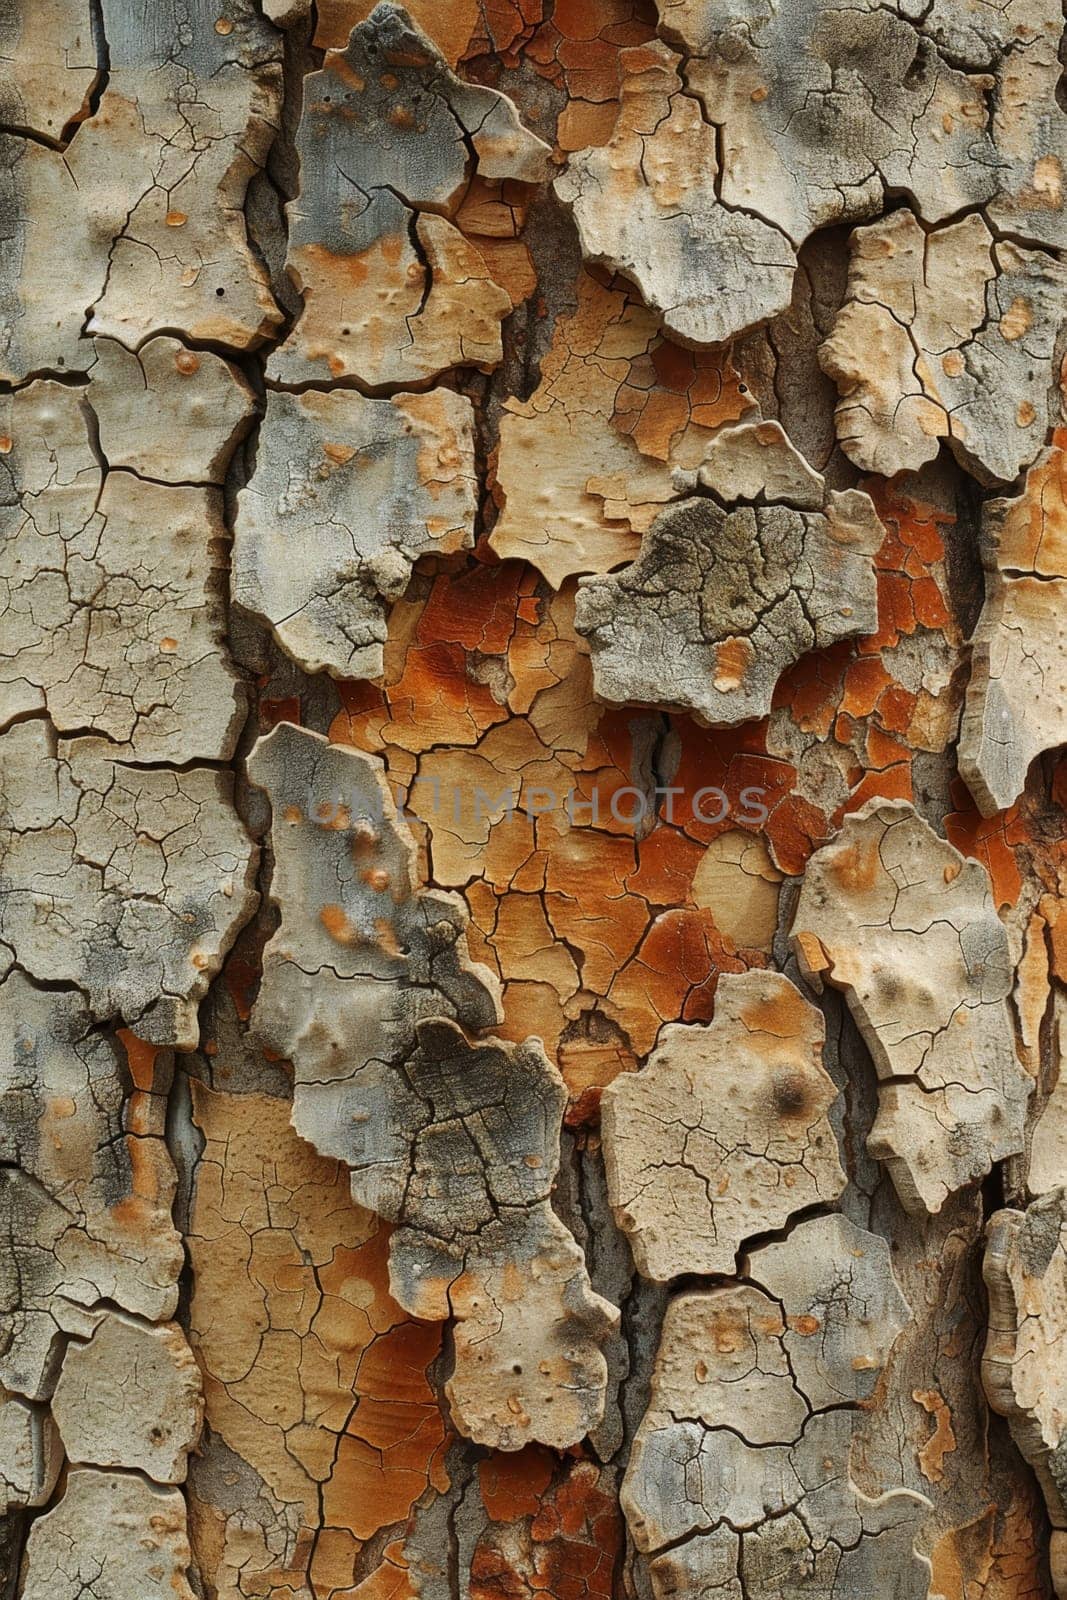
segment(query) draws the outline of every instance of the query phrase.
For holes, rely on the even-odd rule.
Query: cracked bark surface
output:
[[[619,1076],[601,1099],[608,1193],[619,1225],[629,1237],[638,1271],[661,1282],[690,1273],[707,1275],[735,1270],[737,1251],[747,1237],[785,1226],[794,1212],[837,1199],[846,1182],[827,1112],[837,1092],[821,1063],[823,1019],[780,974],[755,972],[723,977],[718,987],[714,1021],[708,1026],[674,1024],[661,1032],[657,1046],[641,1074]]]
[[[994,226],[1040,244],[1063,247],[1062,173],[1066,123],[1055,99],[1055,43],[1061,24],[1056,8],[935,5],[920,17],[870,0],[769,12],[757,6],[715,7],[706,0],[662,0],[659,9],[666,44],[627,55],[621,114],[609,144],[579,153],[559,187],[575,210],[585,254],[630,277],[682,338],[703,345],[727,339],[786,308],[797,251],[816,229],[877,215],[889,193],[907,193],[928,225],[987,203]],[[709,248],[720,258],[713,269],[697,268],[698,252]]]
[[[185,1529],[186,1507],[180,1491],[151,1485],[134,1474],[105,1472],[72,1467],[61,1501],[35,1521],[27,1537],[23,1594],[37,1600],[50,1596],[71,1600],[88,1593],[100,1595],[126,1587],[149,1600],[196,1600],[186,1574],[192,1557]],[[116,1529],[124,1536],[116,1540]]]
[[[230,776],[205,766],[181,770],[128,766],[94,753],[80,756],[54,747],[45,723],[36,718],[16,724],[0,741],[3,846],[0,870],[4,893],[0,918],[0,961],[6,969],[14,964],[42,982],[70,984],[86,996],[92,1015],[102,1021],[121,1018],[150,1043],[190,1048],[198,1041],[197,1006],[256,900],[251,884],[256,855],[232,807]]]
[[[0,120],[7,126],[30,132],[51,143],[60,141],[69,125],[84,114],[88,99],[100,78],[90,12],[75,0],[46,0],[32,9],[11,10],[0,24]]]
[[[994,1213],[988,1225],[983,1270],[990,1298],[990,1327],[982,1365],[983,1382],[992,1408],[1006,1418],[1021,1452],[1034,1469],[1043,1490],[1052,1527],[1050,1560],[1053,1580],[1058,1592],[1067,1584],[1067,1502],[1065,1498],[1063,1374],[1059,1364],[1067,1302],[1067,1220],[1065,1216],[1065,1191],[1061,1187],[1033,1202],[1025,1211],[1003,1210]]]
[[[1007,1001],[1012,979],[1008,936],[994,909],[988,878],[979,863],[965,860],[906,805],[873,801],[846,820],[838,839],[814,857],[805,877],[791,933],[802,971],[814,983],[828,982],[843,990],[881,1080],[879,1112],[869,1138],[870,1152],[886,1162],[904,1206],[937,1211],[951,1192],[1022,1149],[1025,1118],[1032,1083],[1018,1059]]]
[[[1054,0],[758,5],[701,0],[297,0],[13,0],[0,24],[0,1600],[783,1600],[1047,1600],[1067,1593],[1062,1485],[1067,871],[1062,716],[1063,21]]]
[[[321,1154],[341,1158],[350,1169],[353,1198],[396,1226],[390,1250],[390,1287],[402,1308],[425,1319],[455,1318],[455,1370],[446,1390],[459,1428],[476,1442],[514,1450],[531,1438],[562,1448],[583,1438],[602,1418],[607,1373],[599,1347],[617,1317],[614,1307],[592,1294],[582,1253],[550,1205],[566,1091],[537,1038],[515,1045],[493,1038],[471,1043],[498,1019],[498,1001],[489,972],[472,967],[465,954],[465,917],[457,900],[416,887],[412,843],[395,815],[377,763],[283,723],[251,755],[250,776],[270,795],[279,930],[264,952],[264,982],[252,1021],[264,1042],[294,1063],[293,1125]]]
[[[626,52],[619,118],[609,144],[577,154],[556,184],[561,198],[573,207],[584,257],[633,280],[648,305],[662,314],[665,326],[685,344],[718,344],[786,308],[797,258],[790,240],[781,227],[750,209],[720,205],[715,188],[718,168],[716,129],[706,121],[697,98],[684,90],[675,54],[659,43]]]
[[[85,390],[54,382],[34,382],[3,398],[3,429],[10,448],[4,460],[4,650],[0,670],[2,723],[42,711],[72,746],[134,763],[226,760],[233,754],[245,707],[225,645],[225,530],[220,492],[212,487],[160,482],[147,473],[169,429],[182,421],[161,407],[139,442],[113,408],[128,403],[124,362],[114,383],[105,374],[116,370],[107,359],[98,387],[106,399],[96,412],[97,379]],[[222,435],[227,411],[202,390],[199,403],[214,420],[211,456],[228,455],[233,434],[249,408],[240,388],[241,411]],[[186,457],[169,470],[211,482],[212,458],[197,460],[195,433],[186,437]],[[96,433],[101,451],[127,458],[128,466],[104,468],[94,447]],[[167,352],[174,384],[186,381]]]
[[[638,553],[636,534],[646,532],[662,505],[674,498],[676,470],[696,471],[719,424],[740,418],[753,408],[725,351],[696,355],[663,336],[661,320],[626,288],[606,287],[584,270],[578,278],[576,310],[556,320],[552,346],[541,363],[539,384],[527,400],[510,395],[503,403],[495,475],[500,511],[489,542],[499,556],[530,561],[557,589],[573,573],[608,570]]]
[[[0,276],[6,308],[0,351],[0,375],[15,382],[37,372],[85,371],[94,351],[84,332],[104,334],[133,349],[152,332],[179,331],[184,337],[244,349],[262,340],[281,320],[262,267],[247,242],[243,208],[249,181],[263,166],[280,114],[281,72],[277,38],[249,0],[237,0],[222,19],[207,0],[189,6],[168,0],[153,8],[152,28],[145,28],[118,0],[100,0],[100,25],[107,51],[107,83],[99,103],[62,152],[33,140],[5,138],[5,179],[0,214],[4,237],[14,239]],[[63,273],[56,271],[54,228],[56,216],[64,217]],[[81,27],[88,25],[93,12],[86,6]]]
[[[650,1403],[638,1431],[621,1496],[638,1547],[648,1552],[654,1595],[686,1593],[727,1597],[878,1592],[894,1597],[925,1597],[931,1570],[913,1548],[924,1500],[902,1489],[872,1499],[859,1492],[849,1473],[849,1458],[857,1407],[869,1399],[909,1309],[894,1280],[886,1243],[839,1216],[799,1223],[785,1243],[752,1252],[747,1264],[747,1284],[681,1294],[668,1307],[652,1379]]]
[[[584,579],[578,591],[574,626],[589,641],[595,692],[608,703],[670,704],[713,726],[729,725],[766,716],[781,672],[808,652],[872,630],[878,616],[873,558],[884,532],[869,498],[859,491],[830,492],[824,512],[805,512],[783,504],[738,505],[729,511],[711,497],[675,501],[653,524],[634,563],[619,574]]]
[[[290,209],[289,271],[302,293],[305,306],[292,332],[268,362],[268,377],[286,384],[346,379],[374,388],[424,382],[455,366],[494,367],[502,358],[499,324],[511,307],[509,295],[493,278],[477,246],[453,221],[473,181],[536,183],[546,175],[547,146],[522,125],[510,100],[494,91],[467,84],[453,74],[430,40],[413,28],[404,9],[385,0],[352,33],[345,49],[329,53],[323,71],[306,80],[297,150],[301,161],[302,189]]]
[[[1066,279],[1061,259],[996,236],[978,211],[927,232],[912,212],[900,211],[853,234],[848,296],[831,335],[822,347],[821,360],[841,391],[836,427],[843,449],[862,470],[888,475],[918,468],[935,457],[940,439],[946,439],[960,463],[984,484],[1010,481],[1035,458],[1048,429],[1047,378],[1060,324]]]
[[[346,392],[271,393],[259,435],[257,469],[242,493],[233,553],[233,598],[270,624],[283,648],[308,672],[327,670],[341,678],[382,676],[387,602],[402,598],[418,557],[432,553],[451,554],[472,545],[476,504],[472,407],[463,397],[444,389],[377,400]]]
[[[986,578],[986,601],[972,639],[972,670],[960,733],[959,769],[984,816],[1013,806],[1023,788],[1031,762],[1037,755],[1064,742],[1061,712],[1065,694],[1065,653],[1062,618],[1067,591],[1067,551],[1062,550],[1063,503],[1063,435],[1057,430],[1052,448],[1029,470],[1022,495],[1013,500],[992,500],[985,506],[980,545]]]

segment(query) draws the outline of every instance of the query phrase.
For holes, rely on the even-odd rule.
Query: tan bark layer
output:
[[[1063,343],[1067,290],[1060,7],[1051,0],[934,0],[926,9],[853,0],[765,8],[733,0],[225,0],[15,0],[0,21],[0,1524],[0,1600],[1034,1600],[1067,1596],[1067,920]]]

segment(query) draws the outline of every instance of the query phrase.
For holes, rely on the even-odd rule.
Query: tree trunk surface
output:
[[[1060,0],[788,0],[222,0],[11,0],[0,20],[0,1237],[0,1600],[1067,1600],[1067,837],[1067,443],[1061,387],[1067,281]]]

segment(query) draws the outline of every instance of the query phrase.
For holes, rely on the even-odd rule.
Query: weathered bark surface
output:
[[[1060,5],[1044,0],[756,5],[740,0],[68,0],[12,0],[0,22],[0,1572],[0,1600],[1067,1600],[1067,769],[1067,428],[1061,382],[1067,297]]]

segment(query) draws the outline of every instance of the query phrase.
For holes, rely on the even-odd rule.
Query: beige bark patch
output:
[[[175,1323],[149,1325],[113,1311],[103,1315],[87,1342],[69,1344],[52,1400],[52,1411],[69,1460],[76,1464],[139,1470],[160,1484],[176,1484],[185,1480],[188,1454],[198,1441],[203,1411],[199,1370],[182,1329]]]
[[[610,142],[576,153],[556,185],[557,193],[573,210],[585,258],[617,271],[636,284],[647,304],[662,314],[665,326],[687,344],[717,344],[784,309],[789,303],[796,256],[787,234],[748,206],[744,211],[719,205],[715,185],[718,167],[715,130],[705,119],[697,99],[683,90],[678,58],[666,45],[657,43],[624,51],[621,110]]]
[[[179,1489],[152,1486],[134,1474],[104,1472],[77,1466],[70,1471],[63,1496],[54,1508],[33,1522],[27,1541],[22,1593],[26,1600],[81,1600],[89,1594],[128,1594],[140,1600],[195,1600],[187,1575],[190,1561],[185,1502]]]
[[[237,367],[206,350],[194,351],[175,338],[155,337],[133,353],[112,339],[95,340],[96,361],[92,368],[89,404],[98,424],[100,449],[110,468],[124,468],[162,483],[222,483],[235,444],[251,420],[254,395]]]
[[[1022,1148],[1024,1120],[1032,1082],[1018,1061],[1008,1001],[1013,973],[1007,934],[995,911],[986,870],[938,837],[906,802],[873,801],[845,820],[837,839],[813,856],[805,875],[791,933],[803,973],[813,982],[842,988],[880,1077],[879,1109],[867,1146],[886,1163],[907,1209],[937,1211],[950,1194]]]
[[[108,84],[96,114],[81,124],[67,151],[5,137],[4,165],[17,242],[0,267],[0,297],[6,309],[0,336],[0,374],[16,382],[35,372],[85,371],[95,356],[82,330],[112,337],[133,348],[153,332],[177,331],[188,338],[246,348],[270,332],[281,319],[248,241],[242,209],[249,181],[265,161],[278,118],[281,82],[279,37],[246,0],[233,0],[228,31],[217,31],[209,7],[199,9],[194,24],[178,6],[155,6],[151,29],[118,0],[103,0],[101,21],[109,57]],[[64,224],[62,271],[56,271],[56,217]]]
[[[781,1243],[751,1253],[745,1283],[679,1295],[666,1310],[648,1408],[637,1433],[621,1494],[634,1542],[648,1557],[656,1600],[680,1593],[761,1600],[787,1594],[891,1594],[894,1600],[925,1600],[931,1573],[913,1547],[926,1501],[899,1488],[873,1500],[859,1491],[849,1471],[852,1435],[910,1311],[896,1285],[886,1242],[838,1216],[799,1223]]]
[[[204,767],[184,771],[126,766],[94,753],[57,750],[43,720],[18,723],[0,738],[0,866],[6,890],[0,913],[0,934],[23,968],[39,980],[78,986],[98,1020],[120,1018],[151,1042],[193,1049],[198,1041],[197,1005],[256,901],[252,885],[256,853],[231,805],[231,775]]]
[[[710,911],[720,932],[736,944],[770,952],[778,920],[779,887],[783,876],[773,864],[766,846],[759,836],[733,829],[720,834],[709,843],[693,876],[692,895],[695,904]]]
[[[340,677],[378,677],[382,673],[387,603],[402,596],[416,559],[427,553],[449,554],[472,545],[477,496],[471,403],[447,389],[374,400],[353,392],[270,394],[258,441],[256,470],[240,495],[233,554],[234,599],[270,624],[281,646],[309,672],[327,670]]]
[[[496,489],[502,504],[489,544],[499,556],[530,561],[556,589],[573,573],[607,571],[638,553],[636,534],[646,531],[662,507],[676,495],[676,472],[696,470],[717,425],[737,419],[752,409],[725,354],[696,357],[663,339],[661,319],[631,292],[603,285],[584,270],[577,281],[577,309],[556,321],[552,344],[542,363],[539,384],[527,401],[511,396],[504,403],[496,468]]]
[[[786,503],[802,509],[819,509],[826,503],[825,479],[809,465],[776,420],[744,424],[720,431],[709,445],[699,472],[699,483],[726,503],[764,499],[770,503]]]
[[[838,1093],[821,1063],[823,1018],[785,977],[773,973],[751,972],[719,979],[714,1020],[707,1026],[672,1025],[665,1028],[647,1066],[639,1073],[622,1075],[604,1090],[602,1109],[608,1192],[618,1222],[629,1237],[640,1272],[661,1282],[686,1273],[733,1272],[737,1251],[746,1237],[782,1226],[797,1209],[836,1198],[846,1182],[826,1112]]]
[[[5,126],[28,130],[51,142],[59,142],[67,126],[82,114],[99,76],[90,12],[83,0],[36,0],[36,4],[11,5],[0,22],[0,120]]]
[[[973,636],[971,677],[960,730],[959,769],[984,816],[1010,807],[1024,788],[1029,767],[1036,756],[1067,741],[1067,546],[1067,507],[1064,500],[1065,461],[1061,432],[1050,450],[1031,468],[1020,497],[985,502],[980,545],[985,572],[986,600]]]
[[[994,237],[978,212],[927,233],[910,211],[903,210],[852,234],[848,294],[829,339],[821,346],[820,361],[838,386],[837,429],[842,448],[861,469],[891,476],[933,460],[943,439],[961,464],[984,484],[1009,481],[1034,459],[1045,438],[1050,364],[1061,319],[1067,272],[1054,257]]]
[[[152,483],[129,471],[102,472],[92,441],[94,382],[85,390],[43,381],[0,399],[0,431],[10,442],[0,494],[0,597],[4,606],[5,649],[0,668],[0,724],[28,710],[46,710],[58,733],[105,749],[108,756],[140,762],[228,759],[233,752],[245,706],[225,650],[224,529],[221,494],[215,489]],[[100,433],[105,441],[113,436],[114,414],[104,407]],[[233,427],[215,433],[217,450],[227,446]]]
[[[1008,1420],[1013,1438],[1041,1484],[1053,1529],[1053,1566],[1057,1594],[1064,1594],[1064,1556],[1067,1551],[1067,1505],[1062,1466],[1067,1410],[1067,1372],[1061,1359],[1067,1310],[1067,1202],[1062,1186],[1033,1202],[1025,1212],[1007,1209],[994,1212],[987,1229],[983,1274],[989,1294],[989,1332],[982,1363],[982,1379],[991,1408]]]

